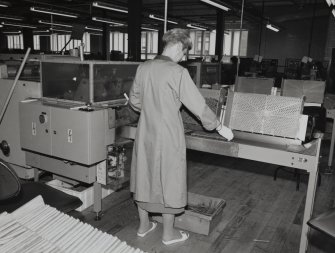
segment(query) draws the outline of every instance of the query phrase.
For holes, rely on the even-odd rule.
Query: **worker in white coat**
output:
[[[137,235],[143,237],[156,228],[157,224],[149,220],[149,212],[162,213],[163,221],[163,229],[162,242],[167,245],[185,241],[189,235],[185,232],[174,229],[174,215],[183,212],[187,202],[187,185],[186,148],[183,123],[181,117],[180,108],[183,103],[192,113],[200,119],[204,128],[208,130],[216,130],[230,141],[233,137],[232,130],[220,124],[212,110],[206,105],[205,101],[185,68],[177,64],[192,46],[188,31],[183,29],[171,29],[163,35],[163,53],[152,60],[147,61],[139,65],[133,84],[130,91],[129,101],[132,108],[140,113],[135,140],[132,159],[130,189],[134,194],[134,199],[137,203],[140,221]]]

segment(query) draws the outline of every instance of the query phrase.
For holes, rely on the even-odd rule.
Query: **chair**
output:
[[[0,159],[0,213],[5,212],[11,212],[15,210],[19,207],[28,202],[40,194],[43,198],[45,203],[65,213],[72,211],[82,205],[82,201],[78,198],[65,193],[45,184],[37,182],[28,182],[22,183],[13,169],[8,163]]]

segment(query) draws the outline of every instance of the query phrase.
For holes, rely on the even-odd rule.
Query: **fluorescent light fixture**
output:
[[[162,21],[164,22],[165,20],[163,18],[155,16],[156,15],[151,14],[150,13],[149,18],[157,20]],[[177,24],[179,24],[177,22],[169,20],[167,20],[168,23]]]
[[[332,1],[332,0],[326,0],[326,1],[329,7],[330,5],[331,7]]]
[[[101,31],[99,32],[104,31],[102,29],[94,28],[86,26],[85,25],[85,29],[96,31]]]
[[[72,25],[68,25],[59,23],[52,23],[47,21],[39,20],[38,22],[42,24],[52,25],[66,27],[70,27],[68,28],[72,27]]]
[[[51,28],[49,30],[54,31],[58,32],[56,31],[61,32],[65,32],[70,33],[73,31],[59,29]]]
[[[2,33],[9,34],[16,34],[21,33],[20,29],[19,31],[8,31]]]
[[[6,4],[0,3],[0,7],[8,7],[8,5]]]
[[[197,26],[195,25],[189,24],[185,25],[190,28],[196,29],[199,30],[206,30],[206,28]]]
[[[333,8],[332,13],[335,18],[335,9],[334,10]]]
[[[21,27],[30,28],[34,29],[37,27],[33,26],[25,25],[21,24],[17,24],[5,22],[1,22],[2,25],[10,26]]]
[[[151,28],[145,27],[141,27],[141,29],[146,30],[153,31],[157,31],[159,30]]]
[[[273,31],[278,32],[279,32],[280,29],[277,27],[271,24],[267,24],[266,27],[267,28]]]
[[[103,34],[101,33],[88,33],[91,35],[99,36],[103,36]]]
[[[229,11],[230,9],[227,7],[223,5],[213,1],[209,0],[199,0],[213,6],[223,10],[225,11]]]
[[[32,32],[36,33],[47,33],[51,31],[49,30],[36,30]]]
[[[21,21],[24,19],[20,17],[8,16],[4,15],[0,15],[0,19],[7,19],[12,20]]]
[[[96,21],[101,22],[107,23],[115,25],[123,26],[124,24],[117,22],[115,22],[115,21],[103,18],[96,17],[92,17],[92,20]]]
[[[0,28],[4,26],[2,25],[0,25]]]
[[[61,16],[73,18],[78,18],[78,15],[71,13],[64,12],[60,11],[57,11],[49,9],[37,7],[32,6],[31,8],[30,6],[30,10],[36,12],[49,14]]]
[[[99,2],[94,2],[93,1],[92,6],[96,7],[110,10],[124,13],[128,13],[128,10],[126,8],[118,7],[120,6],[115,6],[110,4]]]

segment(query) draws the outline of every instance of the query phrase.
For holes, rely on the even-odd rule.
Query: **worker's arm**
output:
[[[183,69],[177,93],[179,94],[180,101],[201,121],[204,128],[208,130],[213,130],[219,126],[220,124],[214,112],[209,108],[200,92],[194,83],[187,70]]]
[[[139,72],[140,67],[139,67],[136,74],[135,78],[130,90],[129,95],[129,103],[132,108],[136,111],[140,112],[141,110],[141,99],[142,101],[141,94],[141,89],[139,81],[140,71]]]

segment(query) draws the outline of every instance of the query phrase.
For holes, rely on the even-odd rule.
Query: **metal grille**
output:
[[[237,82],[235,86],[235,91],[238,92],[250,93],[265,94],[271,94],[272,88],[274,85],[274,79],[272,78],[262,78],[242,77],[238,77]]]
[[[291,138],[296,138],[299,128],[300,123],[299,122],[302,110],[302,98],[271,96],[269,95],[232,92],[228,93],[227,109],[224,121],[225,125],[235,130],[262,134],[276,136]]]
[[[214,113],[217,113],[220,100],[220,90],[203,89],[199,89],[200,92],[205,99],[206,103]],[[183,108],[181,112],[182,117],[184,124],[198,125],[201,124],[199,120],[190,112],[185,108]]]
[[[282,84],[282,95],[285,96],[297,97],[301,97],[305,96],[306,98],[306,102],[314,103],[318,103],[322,104],[324,99],[325,86],[325,82],[324,81],[302,80],[297,80],[285,79]]]

